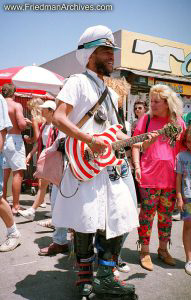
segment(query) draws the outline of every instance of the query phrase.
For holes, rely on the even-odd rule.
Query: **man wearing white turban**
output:
[[[123,234],[139,226],[137,212],[126,181],[123,176],[119,176],[118,180],[111,180],[108,168],[103,169],[99,174],[90,181],[82,182],[77,179],[73,174],[68,164],[66,164],[63,181],[57,197],[53,213],[53,222],[55,226],[71,228],[75,230],[74,242],[75,252],[79,268],[79,279],[77,283],[80,292],[82,296],[88,296],[92,291],[92,285],[95,294],[111,294],[126,295],[131,299],[136,299],[135,290],[134,285],[123,282],[114,276],[113,269],[120,251],[123,237]],[[58,106],[54,114],[53,123],[68,136],[86,143],[93,153],[97,155],[104,153],[108,146],[101,137],[95,136],[92,134],[103,132],[109,125],[118,123],[115,111],[111,102],[111,98],[117,109],[118,97],[113,90],[109,88],[108,94],[101,105],[104,113],[103,119],[98,124],[95,115],[91,116],[87,122],[79,129],[76,125],[89,110],[96,104],[106,87],[103,80],[103,76],[108,76],[113,72],[114,56],[114,50],[119,49],[114,43],[114,38],[111,30],[104,26],[99,25],[87,29],[82,35],[79,41],[76,56],[81,65],[86,69],[85,73],[74,75],[67,79],[63,88],[57,96]],[[95,278],[93,279],[92,263],[94,259],[94,253],[93,238],[96,232],[96,245],[98,252],[98,270]],[[117,131],[117,139],[127,139],[126,135],[120,131]]]

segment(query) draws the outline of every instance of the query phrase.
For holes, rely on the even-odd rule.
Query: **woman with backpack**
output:
[[[182,132],[179,140],[176,140],[175,147],[171,147],[169,143],[169,139],[163,135],[158,136],[157,138],[150,141],[144,141],[139,148],[133,148],[132,155],[135,168],[135,177],[139,184],[141,197],[141,207],[139,217],[140,226],[138,230],[139,238],[139,243],[141,247],[140,256],[140,263],[142,267],[150,271],[154,270],[149,251],[150,238],[152,230],[152,226],[155,214],[158,213],[158,228],[159,240],[158,257],[165,263],[172,266],[175,266],[175,260],[169,253],[167,249],[168,242],[170,243],[172,220],[172,212],[173,212],[176,199],[176,178],[174,170],[176,154],[180,151],[180,141],[182,134],[185,129],[185,125],[181,117],[182,113],[182,103],[172,89],[165,85],[156,84],[150,89],[150,111],[149,109],[150,120],[147,132],[155,131],[163,128],[167,124],[177,122],[182,128]],[[134,136],[145,133],[146,124],[148,119],[148,114],[145,114],[140,120],[134,132]],[[140,150],[142,150],[142,154],[140,159]]]

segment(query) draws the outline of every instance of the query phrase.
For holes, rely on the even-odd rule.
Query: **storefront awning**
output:
[[[132,73],[137,75],[140,76],[144,76],[157,78],[165,80],[169,80],[182,82],[189,83],[191,84],[191,78],[182,77],[178,76],[173,76],[169,74],[164,73],[166,74],[152,72],[148,71],[143,71],[132,69],[120,67],[116,69],[118,70],[132,72]]]

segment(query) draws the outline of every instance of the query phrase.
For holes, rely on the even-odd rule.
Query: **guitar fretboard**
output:
[[[147,139],[148,139],[148,133],[145,133],[143,134],[129,138],[128,140],[123,140],[117,141],[112,143],[112,149],[115,151],[128,146],[132,146],[132,145],[143,141]],[[161,135],[165,133],[164,129],[161,129],[159,130],[156,131],[158,132],[160,136]]]

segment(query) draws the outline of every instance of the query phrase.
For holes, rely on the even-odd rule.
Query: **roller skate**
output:
[[[95,293],[97,297],[107,300],[112,299],[136,300],[138,299],[138,297],[135,293],[135,287],[133,284],[129,284],[125,281],[121,281],[118,277],[114,275],[113,270],[116,264],[114,261],[99,260],[99,264],[97,274],[95,278],[93,280],[93,293]]]

